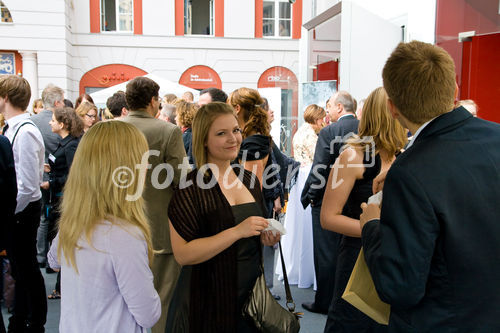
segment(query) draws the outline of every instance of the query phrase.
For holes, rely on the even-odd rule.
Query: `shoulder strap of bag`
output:
[[[283,274],[285,287],[286,297],[286,305],[288,309],[291,313],[295,311],[295,305],[291,292],[288,280],[286,271],[286,267],[284,261],[281,244],[281,240],[278,244],[279,244],[279,246],[281,261]]]
[[[13,137],[12,142],[12,147],[14,144],[14,142],[18,134],[18,133],[21,128],[22,127],[28,124],[30,124],[36,127],[36,125],[32,122],[28,120],[29,121],[24,122],[18,126],[18,127]]]

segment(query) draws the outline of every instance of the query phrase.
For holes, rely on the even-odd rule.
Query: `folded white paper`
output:
[[[268,227],[263,231],[270,231],[274,234],[272,235],[276,235],[277,232],[281,234],[281,235],[285,235],[286,234],[286,230],[282,224],[278,221],[274,219],[270,218],[266,219],[269,223]]]
[[[380,205],[382,201],[382,191],[379,191],[379,192],[375,194],[368,198],[368,204],[373,204]]]

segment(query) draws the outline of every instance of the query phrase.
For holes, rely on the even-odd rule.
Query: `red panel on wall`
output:
[[[262,38],[263,36],[263,0],[255,0],[255,38]]]
[[[143,23],[142,0],[134,0],[134,34],[143,34]]]
[[[184,35],[184,0],[175,0],[175,34],[176,36],[180,36]]]
[[[211,68],[207,66],[201,65],[197,65],[189,68],[182,74],[179,80],[179,83],[186,86],[191,88],[200,90],[212,87],[222,89],[222,83],[220,78],[216,71]]]
[[[338,74],[339,64],[336,60],[335,62],[334,60],[319,64],[316,66],[317,68],[313,70],[313,81],[339,80],[338,79]]]
[[[476,35],[500,32],[500,25],[499,4],[498,0],[437,0],[436,9],[436,44],[442,47],[451,55],[455,62],[457,77],[457,82],[461,90],[460,95],[463,100],[462,93],[462,66],[463,44],[458,42],[458,32],[475,31]]]
[[[500,33],[473,37],[469,45],[464,45],[464,49],[469,53],[464,55],[463,78],[463,86],[467,87],[463,90],[461,99],[472,99],[478,104],[478,117],[495,122],[500,123],[500,111],[498,108],[498,101],[500,94]]]
[[[292,38],[295,39],[299,39],[301,38],[302,16],[302,9],[303,5],[302,4],[303,0],[298,0],[291,6],[293,7],[292,12]]]
[[[133,66],[121,64],[110,64],[97,67],[85,73],[81,78],[79,88],[80,94],[84,93],[86,87],[107,88],[123,82],[125,82],[138,76],[142,76],[148,74],[143,70]]]
[[[89,6],[90,14],[90,32],[93,33],[99,33],[100,31],[100,1],[98,0],[90,0]]]
[[[215,24],[214,30],[216,38],[217,37],[224,37],[224,0],[215,0],[214,7],[215,17],[215,21],[214,26]]]

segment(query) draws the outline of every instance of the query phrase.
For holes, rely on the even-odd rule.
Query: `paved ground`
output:
[[[322,332],[326,321],[326,316],[312,313],[303,310],[301,304],[304,302],[312,301],[314,297],[314,292],[312,288],[306,289],[300,289],[295,286],[291,286],[292,294],[297,307],[297,311],[305,313],[301,321],[301,332],[308,333],[318,333]],[[60,309],[60,300],[48,300],[48,310],[47,323],[45,327],[47,333],[57,333],[58,329]],[[47,295],[55,286],[56,274],[45,274],[45,270],[42,270],[44,277],[47,291]],[[273,292],[281,296],[280,304],[285,305],[285,292],[283,284],[275,279],[275,286]],[[2,303],[2,313],[5,323],[8,323],[8,314]]]

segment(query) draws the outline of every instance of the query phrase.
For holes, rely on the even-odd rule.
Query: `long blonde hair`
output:
[[[355,147],[362,147],[370,144],[358,139],[372,137],[377,151],[384,150],[392,157],[404,147],[407,141],[406,131],[389,113],[387,105],[387,94],[383,87],[379,87],[370,93],[363,106],[362,113],[362,117],[359,124],[358,131],[358,135],[352,139],[348,140],[348,144]]]
[[[138,227],[142,232],[148,247],[148,256],[151,264],[153,253],[149,224],[145,216],[143,198],[133,201],[127,199],[127,194],[132,195],[143,185],[139,183],[141,170],[136,166],[140,164],[142,156],[148,149],[148,144],[143,134],[132,125],[119,121],[112,120],[105,122],[101,122],[92,127],[83,137],[76,152],[65,187],[61,207],[61,216],[59,222],[59,235],[58,258],[63,253],[67,261],[78,273],[75,251],[80,248],[78,242],[84,235],[88,243],[92,244],[92,234],[96,226],[104,220],[117,224],[129,224]],[[116,170],[125,170],[130,171],[129,186],[121,184]]]

